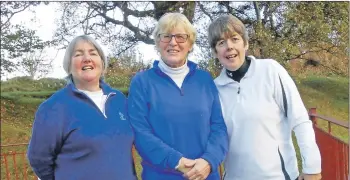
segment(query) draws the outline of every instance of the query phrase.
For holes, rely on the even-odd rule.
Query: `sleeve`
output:
[[[283,97],[281,83],[282,81],[283,89],[284,87],[287,109],[287,119],[289,127],[293,130],[296,136],[298,145],[300,149],[302,160],[303,173],[308,174],[316,174],[321,172],[321,157],[319,149],[316,143],[315,134],[312,124],[311,120],[309,120],[308,112],[307,112],[297,88],[293,80],[285,69],[281,65],[276,62],[278,75],[279,77],[275,78],[276,90],[276,97],[280,108],[285,111],[283,104]],[[281,82],[279,79],[281,77]]]
[[[149,107],[146,100],[146,94],[144,89],[141,85],[140,80],[140,73],[133,78],[130,87],[128,101],[128,106],[130,121],[135,133],[135,145],[141,157],[145,160],[153,164],[162,168],[169,168],[174,169],[183,155],[163,142],[163,141],[154,134],[151,126],[148,121]]]
[[[204,159],[211,165],[211,168],[212,172],[216,172],[221,163],[224,159],[228,150],[228,138],[227,129],[223,118],[220,101],[218,94],[218,91],[213,81],[209,83],[211,83],[211,88],[214,96],[214,100],[212,105],[212,109],[210,121],[210,133],[207,145],[206,147],[207,147],[202,157]]]
[[[28,149],[27,154],[28,159],[31,166],[36,175],[41,179],[46,180],[55,180],[54,174],[55,164],[55,160],[59,151],[62,146],[62,129],[62,123],[59,118],[62,114],[54,107],[51,108],[49,104],[43,103],[39,108],[36,113],[32,131],[32,136],[29,145]]]

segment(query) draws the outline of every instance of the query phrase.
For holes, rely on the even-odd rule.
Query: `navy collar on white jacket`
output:
[[[216,84],[220,86],[224,86],[231,83],[239,83],[235,81],[227,76],[226,72],[226,68],[222,68],[220,75],[215,79]],[[256,58],[253,56],[248,56],[249,59],[250,57],[251,62],[250,66],[248,70],[242,79],[245,78],[247,78],[253,75],[255,70],[256,64]]]

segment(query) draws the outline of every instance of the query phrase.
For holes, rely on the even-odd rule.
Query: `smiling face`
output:
[[[86,87],[87,85],[91,86],[96,86],[96,84],[98,88],[99,82],[99,80],[102,74],[103,70],[103,65],[102,60],[98,52],[94,46],[90,43],[86,41],[82,40],[75,45],[74,51],[72,55],[71,66],[71,72],[75,85],[80,89],[85,89],[81,87]]]
[[[182,66],[186,61],[188,54],[192,48],[193,44],[189,41],[189,37],[185,42],[181,43],[177,42],[175,36],[173,36],[170,41],[171,42],[165,42],[161,41],[161,38],[158,42],[158,50],[160,53],[161,57],[165,64],[169,66],[174,68]],[[159,34],[167,34],[174,35],[185,34],[189,35],[189,33],[185,31],[184,27],[178,26],[174,28],[169,32],[162,32]]]
[[[246,51],[248,48],[248,43],[245,43],[243,39],[239,34],[233,32],[232,36],[222,36],[222,38],[217,41],[215,48],[215,54],[214,52],[215,57],[219,59],[220,63],[227,69],[233,71],[235,71],[241,67],[245,60]]]

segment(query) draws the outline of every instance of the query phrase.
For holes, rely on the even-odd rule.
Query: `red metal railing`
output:
[[[316,139],[316,141],[320,150],[322,163],[322,180],[345,180],[350,179],[349,174],[350,169],[349,168],[349,145],[331,134],[332,132],[332,125],[334,125],[348,129],[349,125],[344,122],[339,121],[335,119],[316,114],[316,108],[310,108],[309,113],[310,119],[313,121]],[[318,125],[317,118],[319,118],[327,121],[327,128],[328,132],[322,129]]]
[[[37,180],[38,179],[35,174],[32,170],[26,157],[26,148],[28,144],[26,143],[21,143],[19,144],[18,144],[1,145],[1,175],[2,179],[11,180],[15,179],[16,180],[26,180],[33,179]],[[7,150],[10,148],[11,148],[11,150]]]

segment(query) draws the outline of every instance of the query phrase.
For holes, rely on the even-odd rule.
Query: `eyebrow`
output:
[[[81,53],[85,51],[82,51],[84,50],[78,49],[73,52],[77,53],[75,52],[81,52]],[[89,49],[88,52],[98,51],[96,49]]]

